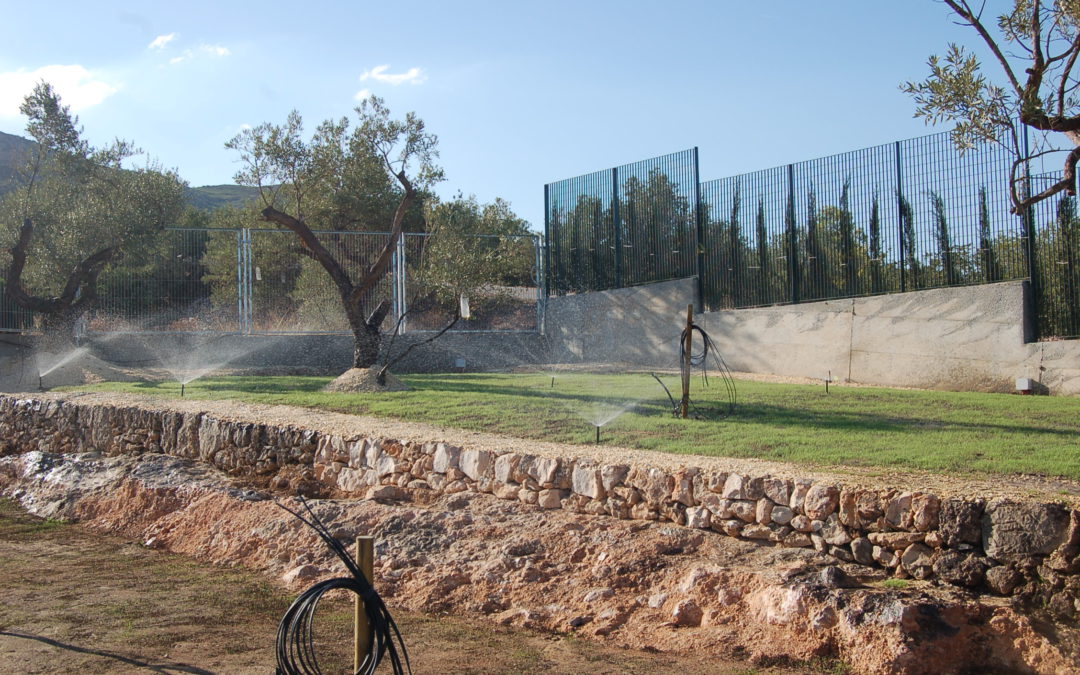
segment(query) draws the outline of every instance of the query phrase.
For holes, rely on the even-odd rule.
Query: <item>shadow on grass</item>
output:
[[[815,410],[794,400],[791,405],[751,402],[740,402],[731,415],[726,401],[695,401],[695,406],[706,424],[757,425],[821,430],[827,432],[875,432],[905,434],[924,434],[950,430],[992,434],[1018,434],[1030,439],[1039,437],[1074,438],[1080,436],[1076,430],[1051,428],[1046,426],[991,421],[981,422],[949,421],[910,416],[857,411]],[[584,408],[598,402],[615,404],[634,401],[631,415],[643,417],[671,417],[671,407],[666,395],[652,380],[642,379],[640,391],[645,396],[641,398],[632,393],[633,387],[613,387],[607,392],[578,392],[562,390],[543,386],[543,379],[539,377],[535,386],[514,386],[491,383],[489,374],[455,374],[452,379],[436,375],[405,376],[411,380],[416,393],[441,392],[553,402],[563,408]],[[276,378],[239,376],[223,378],[202,378],[187,386],[192,390],[238,392],[256,395],[318,394],[330,379],[325,377],[299,376]],[[134,384],[135,389],[172,393],[180,388],[175,383],[145,382]],[[407,396],[409,392],[383,394],[360,394],[356,396]]]
[[[114,660],[138,669],[167,675],[173,673],[187,673],[199,675],[214,675],[215,672],[180,663],[155,663],[142,661],[109,651],[84,647],[63,642],[43,636],[5,631],[0,631],[0,636],[36,641],[57,648],[82,654],[101,657]]]

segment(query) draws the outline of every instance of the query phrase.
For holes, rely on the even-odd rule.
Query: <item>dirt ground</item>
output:
[[[116,537],[98,534],[75,525],[34,518],[8,501],[0,500],[0,655],[0,673],[271,673],[274,668],[274,640],[277,623],[293,595],[250,572],[196,563],[185,557],[152,550]],[[415,673],[533,673],[572,674],[659,673],[739,675],[847,672],[841,664],[831,659],[809,664],[761,665],[668,653],[636,652],[573,637],[530,632],[447,616],[432,616],[391,608],[406,640]],[[344,672],[350,611],[343,600],[328,606],[317,629],[328,672]]]

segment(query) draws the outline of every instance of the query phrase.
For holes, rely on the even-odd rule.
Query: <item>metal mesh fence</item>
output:
[[[144,332],[349,333],[349,328],[338,290],[320,264],[309,255],[292,232],[267,229],[174,229],[163,232],[151,245],[134,254],[128,254],[105,270],[99,280],[97,304],[86,314],[81,330],[88,332]],[[501,254],[498,282],[483,288],[472,297],[473,319],[459,323],[452,330],[537,330],[540,323],[539,248],[536,236],[486,238]],[[427,235],[405,234],[395,249],[389,272],[371,292],[366,304],[369,312],[383,300],[390,300],[392,309],[383,326],[388,333],[404,313],[411,320],[402,322],[402,329],[415,331],[442,327],[440,308],[430,306],[417,283],[407,284],[408,279],[421,276]],[[319,239],[355,281],[371,265],[387,240],[387,233],[350,232],[317,232]],[[3,291],[0,273],[0,331],[24,331],[36,328],[36,316],[15,304]],[[409,302],[419,303],[413,312]]]
[[[547,264],[551,292],[561,294],[607,289],[679,278],[695,274],[697,256],[698,192],[697,153],[696,148],[550,184],[545,187],[546,237],[549,258]]]
[[[401,260],[405,263],[398,271],[399,289],[406,311],[402,325],[409,331],[441,329],[453,319],[456,303],[459,310],[468,305],[468,318],[462,317],[454,325],[453,330],[470,332],[491,331],[537,331],[540,325],[541,289],[537,275],[540,252],[535,236],[495,235],[475,235],[446,241],[442,247],[428,234],[407,233],[403,236]],[[444,248],[454,248],[453,255],[479,260],[494,261],[498,274],[472,290],[464,302],[431,280],[425,272],[425,265],[441,255],[448,253]],[[470,270],[461,270],[464,276]]]
[[[697,240],[689,224],[694,203],[671,210],[672,199],[666,192],[642,190],[643,200],[629,200],[637,211],[677,211],[679,227],[667,227],[664,220],[639,222],[633,239],[659,257],[697,247],[701,260],[676,254],[672,264],[653,266],[651,257],[604,257],[613,224],[626,221],[627,201],[611,170],[546,185],[546,225],[551,249],[549,294],[612,288],[697,274],[705,309],[712,310],[801,302],[1031,278],[1041,337],[1080,337],[1080,257],[1080,232],[1073,199],[1054,198],[1040,203],[1023,217],[1012,214],[1008,188],[1013,157],[1001,146],[989,144],[960,154],[945,132],[699,184]],[[659,159],[676,163],[697,161],[696,150]],[[684,184],[686,171],[677,182],[684,198],[693,200],[694,186]],[[1034,190],[1061,176],[1032,177]]]

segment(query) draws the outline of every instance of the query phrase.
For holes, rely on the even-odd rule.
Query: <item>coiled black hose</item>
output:
[[[691,367],[701,367],[704,384],[708,387],[708,362],[711,355],[714,366],[719,373],[726,390],[728,401],[727,411],[721,416],[725,417],[733,413],[737,402],[737,395],[735,383],[730,370],[712,339],[705,330],[696,324],[692,324],[690,329],[684,329],[681,334],[679,344],[680,344],[679,363],[683,364],[686,357],[685,345],[687,337],[687,330],[697,331],[702,340],[702,349],[698,352],[691,352],[689,362]],[[695,413],[702,416],[691,400],[690,404],[694,407]]]
[[[378,594],[348,553],[344,545],[331,535],[328,529],[316,515],[301,495],[300,501],[308,517],[277,502],[279,506],[313,529],[341,560],[352,576],[329,579],[316,584],[300,595],[287,610],[278,627],[276,647],[277,665],[275,675],[320,675],[321,672],[315,652],[313,634],[314,617],[320,601],[325,593],[338,589],[350,591],[360,597],[371,630],[365,658],[355,675],[372,675],[385,657],[389,657],[393,675],[412,675],[411,666],[402,636],[395,622]]]

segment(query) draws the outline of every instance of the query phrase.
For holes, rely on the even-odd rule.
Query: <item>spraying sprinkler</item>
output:
[[[551,378],[551,382],[550,387],[553,388],[554,386],[555,381],[555,377],[554,374]]]
[[[596,425],[596,444],[599,445],[600,443],[600,437],[601,429],[600,425]]]
[[[45,391],[42,381],[43,380],[43,376],[39,373],[38,378],[38,387],[39,391]]]
[[[181,382],[181,397],[184,397],[185,391],[185,383]]]

